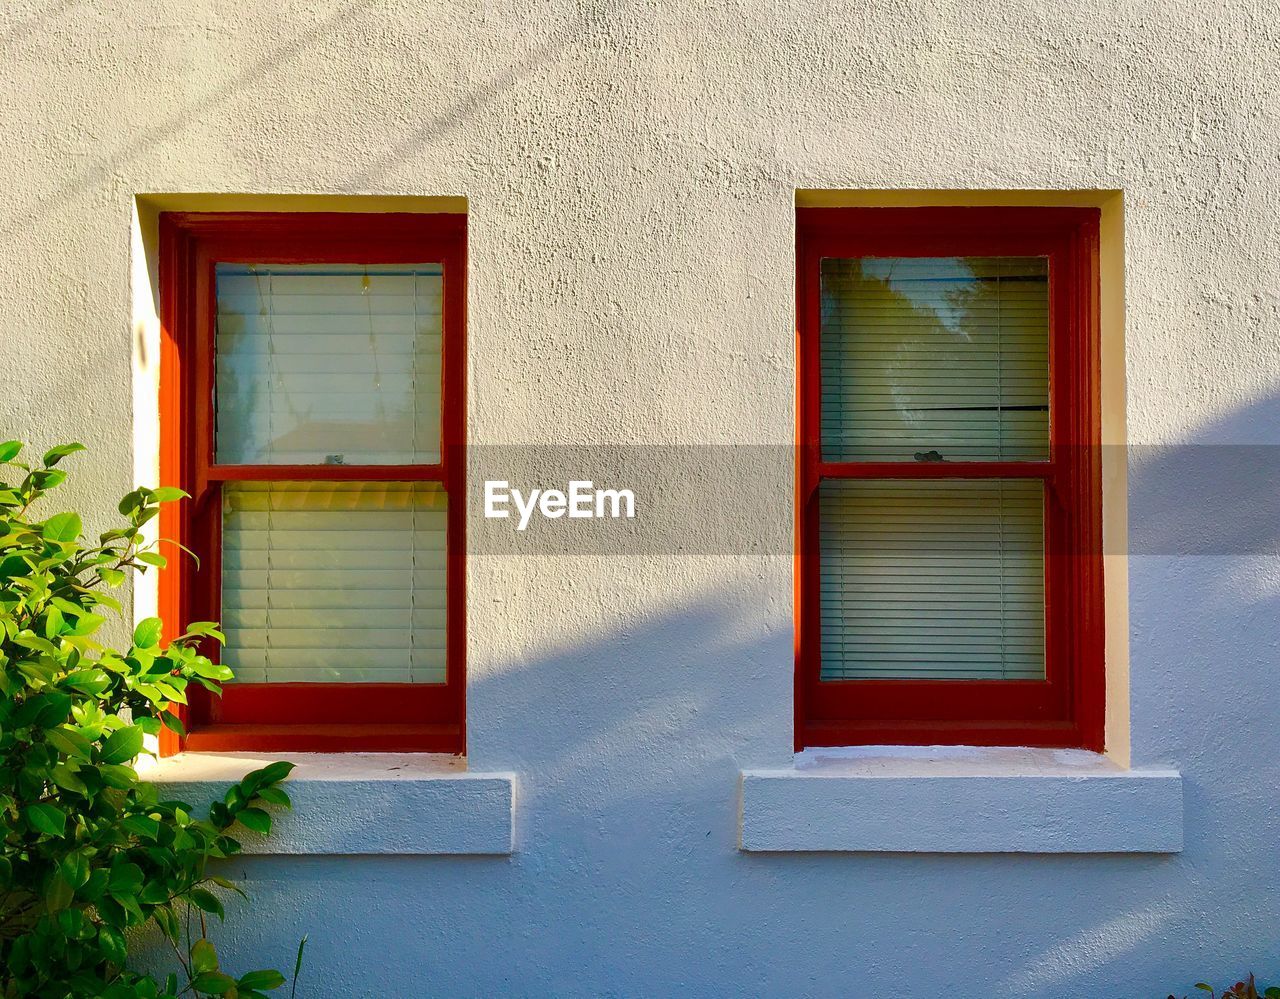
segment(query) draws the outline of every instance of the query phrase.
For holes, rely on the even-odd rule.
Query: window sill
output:
[[[248,855],[504,855],[512,853],[515,776],[509,773],[470,773],[458,757],[423,754],[262,754],[186,752],[138,768],[143,778],[163,786],[165,793],[186,800],[202,811],[207,803],[222,796],[230,783],[276,759],[288,759],[298,764],[285,785],[295,805],[291,811],[275,811],[273,833],[265,839],[250,832],[238,837]]]
[[[797,755],[794,769],[743,771],[741,781],[741,850],[755,852],[1044,853],[1176,853],[1182,850],[1183,818],[1181,775],[1170,769],[1125,770],[1101,755],[1083,751],[1006,748],[877,746],[809,750]]]

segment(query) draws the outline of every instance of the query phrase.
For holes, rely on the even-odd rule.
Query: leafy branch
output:
[[[175,488],[134,489],[118,504],[124,523],[86,542],[80,515],[70,510],[34,520],[30,512],[68,476],[56,465],[84,447],[74,443],[53,448],[34,466],[20,462],[21,442],[0,443],[0,472],[16,470],[18,482],[0,481],[0,820],[0,997],[167,999],[190,995],[258,999],[287,981],[278,970],[258,970],[235,977],[222,968],[205,917],[225,918],[223,896],[243,891],[214,871],[217,863],[241,852],[240,829],[265,836],[272,829],[271,809],[291,807],[282,784],[294,765],[279,761],[246,775],[199,819],[190,803],[165,798],[130,765],[165,728],[181,735],[184,728],[171,706],[185,704],[191,683],[217,695],[233,673],[200,653],[201,642],[225,640],[213,622],[195,622],[166,644],[157,617],[138,622],[127,650],[109,649],[96,637],[110,616],[121,614],[121,604],[106,591],[121,587],[129,575],[167,564],[143,532],[163,504],[187,496]],[[129,938],[148,925],[159,930],[174,951],[180,970],[160,980],[129,968]],[[199,920],[199,935],[188,932],[193,915]]]

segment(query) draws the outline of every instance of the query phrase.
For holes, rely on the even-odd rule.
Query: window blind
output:
[[[1043,679],[1045,674],[1043,484],[1037,480],[873,480],[837,479],[822,482],[819,497],[821,678],[825,680],[888,678],[939,679]]]
[[[824,258],[821,263],[821,356],[822,454],[828,461],[1041,460],[1048,456],[1048,261],[1041,257],[966,257],[962,258]]]
[[[428,464],[440,461],[442,270],[437,264],[407,265],[313,264],[296,265],[223,263],[216,265],[216,461],[231,464]]]
[[[445,674],[446,497],[440,485],[432,482],[312,482],[228,482],[223,491],[222,618],[227,640],[223,658],[241,682],[298,681],[444,683]]]

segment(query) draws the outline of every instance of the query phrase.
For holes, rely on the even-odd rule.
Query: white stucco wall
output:
[[[154,416],[133,378],[149,364],[130,266],[136,196],[172,192],[465,196],[470,207],[470,439],[472,443],[787,443],[793,435],[793,210],[797,188],[1124,189],[1128,435],[1134,443],[1275,443],[1280,432],[1278,26],[1263,3],[563,3],[409,4],[18,0],[0,8],[0,331],[0,437],[87,442],[71,499],[104,517],[153,457],[134,448]],[[689,553],[475,557],[469,571],[469,767],[517,774],[516,852],[508,857],[255,857],[235,865],[257,900],[253,917],[231,919],[224,947],[250,966],[287,966],[301,934],[310,934],[304,996],[753,994],[1073,997],[1158,995],[1253,970],[1280,975],[1275,936],[1280,687],[1274,682],[1280,582],[1275,525],[1227,474],[1205,474],[1190,451],[1135,450],[1130,459],[1129,643],[1133,765],[1176,767],[1185,777],[1185,851],[1165,856],[749,854],[738,851],[739,772],[792,766],[791,559],[694,545]],[[744,534],[790,529],[790,470],[763,479]]]

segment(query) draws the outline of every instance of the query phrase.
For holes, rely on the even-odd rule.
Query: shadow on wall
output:
[[[1272,884],[1280,834],[1272,804],[1280,790],[1280,685],[1276,685],[1280,632],[1280,394],[1273,394],[1196,429],[1178,444],[1128,448],[1131,681],[1135,762],[1168,763],[1185,775],[1185,851],[1171,862],[1150,902],[1111,913],[1100,908],[1098,922],[1057,940],[1023,970],[1002,980],[1003,995],[1085,995],[1095,973],[1124,995],[1187,993],[1195,981],[1233,982],[1252,969],[1269,983],[1280,981],[1280,954],[1273,935],[1258,928],[1275,922],[1280,909]]]
[[[148,127],[132,130],[124,143],[60,182],[51,177],[54,187],[33,203],[20,204],[0,219],[0,243],[28,233],[67,202],[109,182],[126,166],[138,161],[228,105],[242,101],[246,93],[271,90],[271,81],[283,65],[341,42],[344,34],[357,36],[350,44],[359,45],[360,17],[371,14],[366,4],[345,0],[310,25],[195,100],[186,102]],[[347,187],[356,191],[377,183],[393,168],[458,129],[480,111],[574,45],[606,33],[610,16],[622,6],[615,0],[579,6],[577,15],[522,59],[430,117],[397,144],[378,153],[365,148],[368,164],[352,176]],[[82,0],[59,0],[10,28],[0,41],[13,54],[83,6]],[[386,19],[376,21],[379,30],[386,30]],[[353,92],[348,84],[342,93],[349,98]],[[424,46],[432,44],[432,39],[419,39]]]
[[[880,995],[991,996],[965,986],[1021,973],[1051,940],[1085,933],[1069,958],[1079,979],[1081,955],[1119,957],[1134,940],[1132,914],[1162,906],[1160,873],[1174,866],[1162,858],[1063,858],[741,854],[737,849],[739,771],[760,761],[750,747],[765,726],[790,725],[791,632],[754,635],[742,612],[758,599],[727,588],[620,632],[537,657],[523,667],[485,679],[477,696],[501,712],[485,722],[498,728],[520,778],[518,851],[512,858],[245,858],[234,866],[250,883],[255,905],[226,929],[226,949],[254,966],[285,960],[301,934],[311,934],[302,996],[453,996]],[[1000,995],[1068,996],[1058,975]],[[1140,916],[1143,936],[1170,918],[1164,911]],[[1055,914],[1028,917],[1026,899]],[[922,987],[918,992],[901,987],[908,972]],[[767,703],[753,692],[762,688],[783,703]],[[309,993],[307,974],[325,985]]]
[[[1230,442],[1280,429],[1280,397],[1257,404],[1198,432],[1183,448],[1133,449],[1130,479],[1132,630],[1135,750],[1141,762],[1171,762],[1187,777],[1186,850],[1178,856],[743,855],[736,850],[738,772],[768,756],[774,726],[790,727],[790,594],[779,607],[778,581],[790,567],[705,556],[659,566],[589,557],[544,560],[537,571],[499,574],[514,587],[572,586],[589,615],[614,627],[476,681],[474,693],[508,758],[486,762],[520,772],[518,852],[511,858],[246,858],[236,863],[256,898],[224,931],[225,950],[246,967],[285,963],[303,932],[311,936],[300,996],[657,995],[1079,997],[1183,994],[1196,981],[1280,972],[1273,931],[1280,903],[1269,886],[1280,841],[1271,806],[1280,783],[1280,693],[1274,680],[1280,589],[1276,550],[1274,444],[1229,451]],[[630,573],[722,578],[720,586],[655,615],[627,614]],[[529,617],[528,634],[566,623]],[[473,601],[509,596],[472,591]]]

